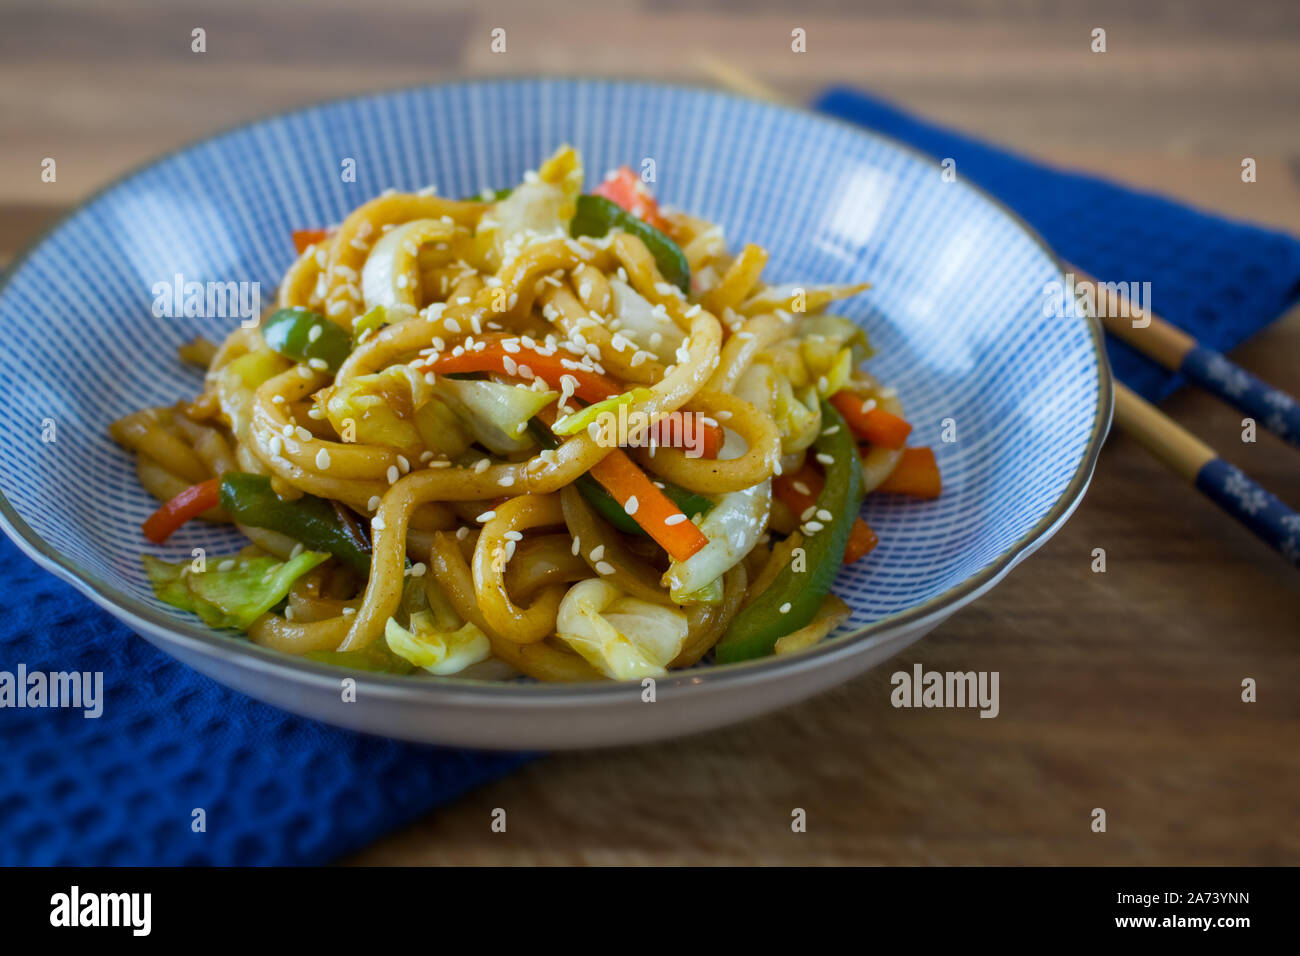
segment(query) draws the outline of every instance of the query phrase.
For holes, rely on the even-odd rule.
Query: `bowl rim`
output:
[[[231,633],[177,621],[79,566],[33,531],[0,489],[0,528],[34,563],[75,587],[77,591],[163,649],[172,643],[208,658],[229,659],[264,676],[283,679],[335,692],[344,677],[354,678],[358,695],[391,700],[420,695],[446,705],[490,702],[520,707],[594,702],[642,694],[640,681],[590,681],[567,683],[492,681],[431,675],[387,675],[318,663],[234,638]],[[931,627],[988,592],[1057,532],[1078,507],[1091,481],[1113,416],[1114,382],[1099,321],[1082,309],[1075,316],[1085,324],[1096,360],[1097,404],[1086,447],[1068,485],[1042,518],[979,572],[921,603],[795,653],[674,672],[656,679],[656,694],[705,685],[740,685],[760,683],[776,673],[796,673],[824,667],[914,630]],[[0,277],[0,297],[27,261],[65,224],[110,192],[178,156],[241,131],[299,113],[423,91],[486,86],[526,86],[533,83],[590,84],[693,92],[831,124],[930,164],[934,157],[893,137],[802,106],[774,102],[697,83],[561,74],[475,77],[387,88],[325,99],[236,123],[178,146],[134,166],[86,196],[27,242]],[[976,184],[961,179],[957,185],[973,192],[1009,219],[1033,241],[1064,279],[1064,263],[1040,234],[1013,209]]]

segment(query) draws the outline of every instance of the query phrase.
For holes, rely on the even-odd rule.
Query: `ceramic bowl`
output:
[[[256,122],[174,153],[105,189],[65,219],[13,266],[0,292],[0,388],[9,410],[0,420],[0,522],[25,552],[169,654],[253,698],[332,723],[408,740],[493,748],[559,748],[630,743],[701,731],[779,708],[842,682],[894,654],[987,591],[1063,524],[1086,490],[1110,417],[1111,383],[1098,329],[1081,313],[1044,308],[1044,289],[1061,276],[1052,252],[1004,207],[964,182],[946,182],[937,163],[884,138],[813,114],[706,90],[596,80],[514,79],[432,86],[349,99]],[[175,358],[175,347],[199,334],[219,341],[236,319],[156,317],[154,286],[176,280],[258,282],[267,301],[293,256],[290,230],[340,221],[352,208],[386,189],[413,190],[432,184],[453,197],[516,182],[563,141],[581,148],[592,181],[609,168],[653,159],[660,200],[723,224],[732,247],[751,240],[770,250],[769,281],[874,283],[840,310],[865,326],[878,353],[868,367],[899,390],[917,442],[935,447],[945,486],[938,501],[869,499],[863,515],[881,537],[876,550],[840,573],[834,590],[852,606],[853,616],[836,634],[804,652],[735,665],[698,667],[659,679],[654,702],[644,702],[640,685],[507,683],[353,674],[263,649],[156,601],[141,568],[144,551],[177,559],[199,545],[219,554],[239,547],[234,530],[188,525],[161,549],[146,544],[138,529],[155,504],[137,482],[131,457],[108,439],[106,424],[132,410],[194,395],[202,377]],[[343,677],[356,679],[355,701],[343,701]]]

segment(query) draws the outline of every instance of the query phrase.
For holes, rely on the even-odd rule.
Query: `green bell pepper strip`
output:
[[[461,201],[468,202],[484,202],[495,203],[507,197],[514,191],[514,187],[505,187],[494,189],[486,189],[479,193],[474,195],[463,197]]]
[[[575,482],[576,486],[596,512],[619,531],[642,536],[647,534],[601,484],[585,472]],[[709,498],[667,482],[662,482],[662,492],[688,517],[708,513],[715,505]],[[530,434],[545,448],[559,448],[560,442],[547,425],[537,419],[531,419],[528,426]]]
[[[383,305],[377,305],[353,321],[353,331],[352,340],[354,348],[365,333],[371,330],[378,331],[388,324],[386,309]]]
[[[578,197],[576,212],[570,224],[570,232],[573,237],[582,236],[603,237],[612,229],[620,229],[641,239],[654,258],[664,279],[675,285],[684,293],[690,293],[690,269],[684,253],[670,238],[610,200],[600,196],[585,194]]]
[[[822,421],[825,429],[814,444],[817,453],[831,456],[830,464],[825,464],[825,484],[816,506],[836,516],[823,529],[806,538],[803,545],[806,560],[803,571],[793,570],[793,562],[781,570],[771,584],[737,615],[715,648],[716,662],[729,663],[771,655],[778,639],[810,623],[828,593],[842,563],[846,544],[863,499],[860,458],[852,434],[838,411],[824,398],[821,402]]]
[[[331,373],[337,370],[352,351],[353,338],[343,329],[315,311],[300,307],[278,309],[263,322],[261,331],[267,346],[277,353],[296,361],[310,364],[314,360],[322,360]]]
[[[269,477],[247,473],[227,472],[220,481],[219,501],[237,523],[280,532],[299,541],[312,550],[329,552],[346,565],[363,576],[369,576],[371,558],[365,541],[339,517],[332,502],[309,494],[292,501],[282,499],[272,490]]]

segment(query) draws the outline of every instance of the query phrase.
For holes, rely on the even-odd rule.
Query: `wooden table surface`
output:
[[[1279,864],[1300,862],[1297,807],[1300,790],[1300,578],[1246,532],[1121,435],[1107,443],[1089,496],[1064,529],[994,591],[891,662],[809,703],[707,736],[629,749],[550,756],[353,855],[354,863],[628,863]],[[938,119],[1041,157],[1156,189],[1233,216],[1300,230],[1300,4],[1017,0],[673,2],[424,3],[416,2],[41,3],[11,0],[0,14],[0,257],[8,258],[56,216],[125,170],[168,149],[240,121],[336,95],[469,75],[551,72],[701,79],[699,54],[722,56],[799,98],[832,81],[855,82]],[[1300,455],[1267,435],[1243,444],[1239,414],[1200,393],[1181,392],[1164,409],[1291,503],[1300,507]],[[918,662],[937,670],[999,670],[1002,714],[984,721],[972,711],[893,709],[888,675]],[[1241,365],[1300,394],[1300,313],[1282,320],[1234,353]],[[1240,182],[1242,157],[1258,160],[1258,182]],[[1092,28],[1106,29],[1108,53],[1089,52]],[[56,157],[58,182],[41,183],[40,161]],[[507,53],[490,52],[490,30],[507,29]],[[1242,678],[1258,681],[1258,703],[1240,701]],[[808,53],[789,51],[793,28],[807,30]],[[207,53],[190,52],[192,28],[207,30]],[[1107,833],[1090,831],[1092,808],[1107,809]],[[491,811],[508,810],[508,833],[491,832]],[[791,833],[792,808],[807,810],[807,833]],[[1092,573],[1092,550],[1106,548],[1108,571]]]

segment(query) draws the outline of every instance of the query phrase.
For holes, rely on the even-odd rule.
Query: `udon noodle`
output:
[[[870,551],[876,538],[857,515],[863,494],[885,491],[931,498],[939,492],[933,454],[904,444],[909,432],[897,395],[860,367],[871,351],[860,326],[826,309],[866,285],[766,285],[767,252],[751,243],[732,255],[718,225],[660,205],[626,166],[584,195],[581,157],[565,146],[513,190],[465,200],[390,191],[360,206],[335,228],[294,234],[301,251],[282,279],[276,305],[255,328],[237,328],[218,345],[198,339],[181,350],[181,358],[206,368],[203,390],[193,401],[135,412],[110,426],[115,441],[136,453],[139,483],[164,504],[143,529],[158,544],[191,519],[236,524],[250,542],[237,555],[144,561],[159,598],[267,647],[349,667],[498,679],[524,675],[541,680],[643,679],[705,660],[736,661],[809,647],[846,620],[849,608],[829,591],[838,568]]]

